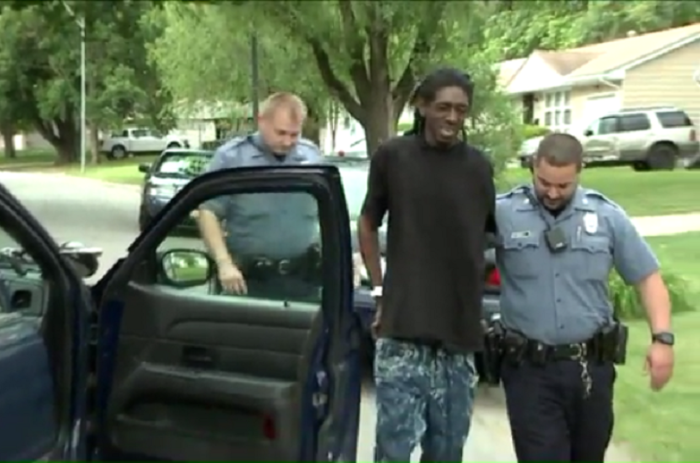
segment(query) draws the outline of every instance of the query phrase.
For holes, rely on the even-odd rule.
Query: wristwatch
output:
[[[371,297],[376,298],[374,299],[381,298],[383,294],[383,287],[381,286],[376,286],[374,287],[373,287],[370,293]]]
[[[673,333],[669,332],[660,332],[652,334],[652,342],[670,346],[673,346],[675,343],[675,338]]]

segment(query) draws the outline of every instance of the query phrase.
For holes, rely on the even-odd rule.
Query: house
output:
[[[524,122],[547,126],[554,130],[583,130],[594,118],[625,108],[657,106],[675,106],[685,110],[696,125],[700,124],[700,22],[692,25],[641,35],[630,32],[627,38],[572,49],[556,51],[537,50],[525,58],[500,63],[499,79],[504,88],[522,105]]]
[[[233,133],[248,132],[252,126],[251,109],[249,105],[235,103],[213,102],[215,103],[199,102],[192,103],[180,102],[175,106],[176,126],[174,131],[181,135],[189,141],[191,146],[198,148],[205,142],[229,137]]]

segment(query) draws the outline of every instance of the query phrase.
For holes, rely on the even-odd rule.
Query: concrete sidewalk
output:
[[[700,231],[700,212],[691,213],[641,217],[632,217],[632,221],[643,236],[651,236],[670,235],[694,231]]]

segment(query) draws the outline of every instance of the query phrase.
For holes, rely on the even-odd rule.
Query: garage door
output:
[[[582,119],[586,124],[596,118],[606,115],[606,114],[620,110],[621,106],[621,99],[618,93],[612,93],[603,95],[588,97],[584,105],[583,115]]]

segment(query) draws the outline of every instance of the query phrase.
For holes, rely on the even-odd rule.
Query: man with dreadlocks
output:
[[[358,226],[360,248],[372,282],[377,311],[373,328],[377,338],[374,368],[378,412],[376,434],[375,461],[407,462],[419,442],[422,448],[421,461],[461,462],[463,449],[469,430],[477,375],[472,354],[482,348],[481,305],[486,230],[494,231],[495,189],[490,161],[479,151],[466,143],[463,129],[472,101],[474,86],[468,75],[450,68],[435,71],[426,77],[416,90],[413,101],[417,110],[413,131],[383,143],[372,156],[366,196]],[[382,276],[377,231],[387,213],[389,218],[386,274]]]

